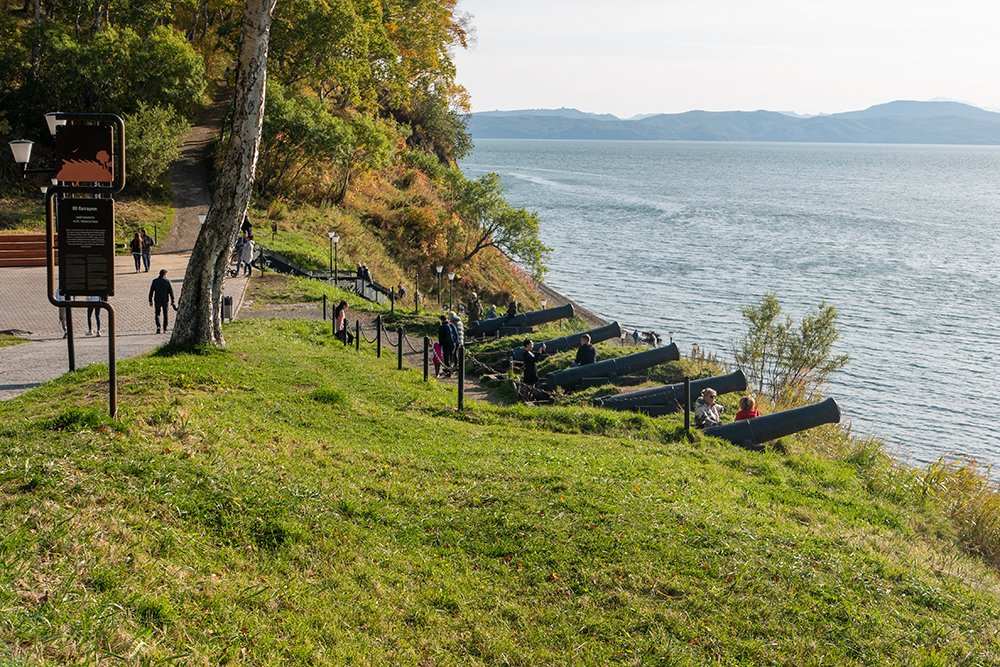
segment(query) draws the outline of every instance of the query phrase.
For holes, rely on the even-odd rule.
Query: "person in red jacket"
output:
[[[735,416],[734,421],[745,420],[751,419],[760,416],[759,411],[755,409],[755,401],[750,395],[742,397],[739,401],[739,410]]]

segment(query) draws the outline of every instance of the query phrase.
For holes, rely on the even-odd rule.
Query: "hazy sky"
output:
[[[460,0],[458,10],[473,15],[477,45],[454,55],[459,82],[470,90],[475,111],[568,107],[627,118],[640,113],[674,113],[697,109],[714,111],[763,109],[813,114],[855,110],[898,99],[921,100],[948,98],[1000,109],[1000,3],[995,0],[843,0],[823,2],[803,0]]]

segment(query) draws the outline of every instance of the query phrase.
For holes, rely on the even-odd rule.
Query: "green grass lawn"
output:
[[[369,345],[359,354],[331,339],[322,322],[248,319],[227,326],[228,351],[150,356],[119,362],[119,420],[107,418],[106,366],[91,366],[0,405],[0,653],[0,665],[126,664],[395,665],[994,665],[1000,663],[997,571],[960,550],[958,533],[913,472],[894,467],[871,444],[833,426],[784,440],[789,454],[753,454],[716,440],[684,436],[682,415],[660,419],[582,407],[493,407],[474,403],[458,414],[455,390],[424,382],[418,370],[396,371],[394,354],[377,359]]]

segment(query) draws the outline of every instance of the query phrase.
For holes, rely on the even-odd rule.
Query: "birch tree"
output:
[[[269,32],[276,0],[246,0],[238,60],[232,132],[215,194],[191,256],[186,272],[171,344],[183,347],[207,344],[224,347],[220,306],[226,271],[237,231],[249,204],[259,146],[264,105]]]

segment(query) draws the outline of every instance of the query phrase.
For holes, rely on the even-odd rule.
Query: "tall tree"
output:
[[[206,219],[192,253],[187,269],[171,343],[180,346],[209,344],[224,347],[220,308],[223,285],[236,232],[246,212],[252,189],[261,133],[264,104],[270,24],[277,0],[247,0],[244,13],[237,72],[233,126],[218,185]]]

